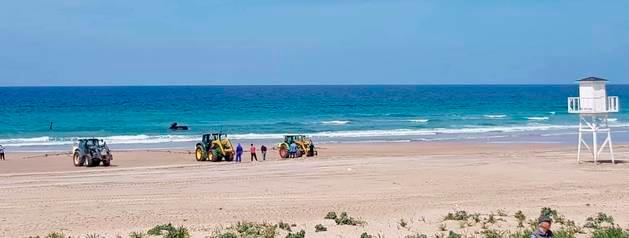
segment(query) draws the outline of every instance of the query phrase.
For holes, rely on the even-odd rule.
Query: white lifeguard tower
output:
[[[579,126],[577,162],[580,163],[580,159],[582,146],[585,146],[592,154],[594,159],[594,163],[598,163],[598,158],[605,147],[609,148],[609,152],[612,163],[615,163],[611,135],[611,131],[608,125],[608,113],[619,112],[619,102],[617,96],[607,96],[606,87],[607,80],[595,77],[590,77],[579,80],[579,97],[568,97],[568,113],[577,113],[581,116]],[[597,137],[599,133],[606,133],[606,137],[599,149]],[[584,138],[584,133],[592,133],[592,141],[591,146]]]

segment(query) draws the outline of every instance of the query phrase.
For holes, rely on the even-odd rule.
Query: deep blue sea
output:
[[[578,96],[578,86],[573,85],[506,86],[259,86],[181,86],[95,87],[20,87],[0,88],[0,143],[8,149],[19,150],[57,149],[69,147],[77,137],[101,137],[114,147],[123,148],[154,147],[188,147],[205,132],[225,132],[238,141],[277,141],[286,133],[300,133],[311,135],[317,142],[348,143],[358,142],[453,141],[475,141],[497,143],[563,143],[576,141],[576,127],[579,116],[567,114],[567,96]],[[621,139],[628,138],[629,116],[622,106],[623,99],[629,98],[629,85],[608,85],[608,95],[620,96],[621,112],[610,116],[614,132]],[[173,122],[189,126],[191,130],[183,132],[169,131],[168,126]]]

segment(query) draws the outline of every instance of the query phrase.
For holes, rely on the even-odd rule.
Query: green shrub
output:
[[[84,238],[104,238],[104,237],[98,234],[89,234],[84,236],[86,237]]]
[[[557,210],[547,207],[543,207],[540,212],[540,216],[545,216],[551,218],[557,217],[558,215],[558,214]]]
[[[514,233],[510,233],[508,234],[508,238],[530,238],[532,234],[533,230],[527,229],[525,230],[520,230]]]
[[[506,237],[506,233],[503,231],[493,230],[493,229],[491,230],[485,230],[481,232],[483,238],[502,238]]]
[[[330,212],[328,212],[324,218],[327,219],[334,220],[338,217],[337,216],[336,212],[332,211]]]
[[[553,238],[575,238],[575,233],[571,231],[563,229],[559,229],[561,230],[557,230],[553,231]]]
[[[366,232],[365,232],[361,234],[360,238],[384,238],[384,236],[379,234],[377,236],[371,235]]]
[[[454,220],[459,221],[466,220],[471,217],[470,216],[466,211],[456,211],[453,213],[449,213],[445,216],[444,220]]]
[[[282,222],[281,220],[278,224],[278,227],[283,230],[289,231],[290,233],[291,229],[291,228],[290,224]]]
[[[253,238],[274,238],[278,234],[277,229],[277,225],[271,225],[266,223],[258,224],[260,223],[244,222],[239,222],[228,227],[223,230],[216,230],[210,238],[236,238],[240,237]]]
[[[424,234],[422,234],[416,233],[418,234],[410,235],[405,236],[405,238],[428,238],[428,236]]]
[[[302,230],[296,233],[290,233],[285,237],[288,238],[305,238],[306,231]]]
[[[494,216],[494,214],[490,214],[488,217],[487,222],[493,224],[495,224],[497,221]]]
[[[602,227],[605,223],[612,226],[614,225],[614,221],[613,217],[601,212],[599,212],[595,217],[591,217],[591,216],[586,219],[586,223],[583,227],[597,229]]]
[[[132,232],[129,234],[129,238],[143,238],[147,237],[146,233],[142,232]]]
[[[518,227],[522,228],[525,226],[523,225],[525,220],[526,220],[526,217],[522,211],[517,211],[514,215],[515,219],[516,218],[518,222]]]
[[[327,229],[324,225],[320,224],[319,224],[315,226],[315,232],[320,232],[327,231]]]
[[[610,227],[597,229],[593,231],[592,236],[592,238],[629,238],[629,231],[623,231],[623,229],[617,226],[613,227]]]
[[[545,216],[550,218],[554,221],[553,222],[560,224],[565,225],[566,221],[566,218],[562,215],[559,214],[557,210],[547,207],[543,207],[540,212],[540,216]]]
[[[453,232],[454,231],[449,231],[447,238],[461,238],[462,236],[463,235]]]
[[[63,233],[57,232],[52,232],[48,234],[45,238],[66,238],[66,237]]]
[[[169,223],[170,224],[166,224],[158,225],[154,227],[147,231],[147,234],[153,236],[161,236],[165,238],[189,238],[190,236],[188,229],[182,226],[178,228]]]
[[[336,224],[339,225],[353,225],[351,226],[361,225],[365,224],[365,222],[359,219],[354,218],[349,216],[346,212],[342,212],[335,220]]]

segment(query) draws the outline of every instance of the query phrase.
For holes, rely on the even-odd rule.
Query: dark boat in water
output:
[[[175,122],[173,123],[172,123],[169,129],[174,130],[189,130],[189,127],[188,126],[184,126],[178,125],[179,124]]]

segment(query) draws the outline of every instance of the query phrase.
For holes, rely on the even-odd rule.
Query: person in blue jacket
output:
[[[239,142],[236,149],[236,158],[235,162],[240,163],[241,161],[242,155],[244,151],[243,148]]]

